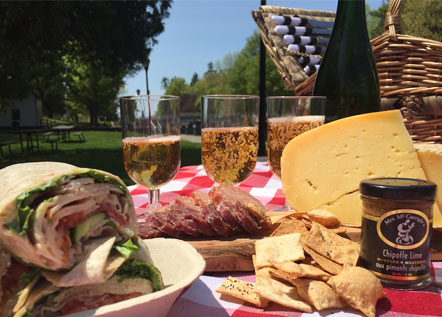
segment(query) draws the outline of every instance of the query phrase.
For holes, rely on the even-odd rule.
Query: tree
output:
[[[0,2],[0,98],[13,98],[24,96],[30,92],[38,92],[39,98],[53,94],[45,90],[53,91],[54,81],[60,82],[60,77],[67,81],[76,77],[76,75],[64,76],[65,67],[83,63],[89,71],[99,77],[97,72],[103,71],[103,77],[114,77],[122,85],[122,78],[139,70],[147,59],[153,47],[157,42],[156,38],[164,29],[163,19],[167,17],[172,0],[151,0],[145,1],[83,2],[79,1],[23,2]],[[67,91],[74,88],[76,81],[61,83],[66,87],[55,95],[77,95],[81,94],[89,100],[95,97],[86,94],[95,91],[82,85],[83,93],[78,89],[74,92]],[[101,85],[107,84],[112,85],[116,82],[105,80]],[[95,123],[95,113],[91,113],[91,124]],[[113,86],[107,91],[115,91],[114,100],[118,91]],[[48,107],[47,101],[42,99],[44,107]],[[68,60],[71,65],[63,65]],[[58,74],[52,74],[56,69]],[[36,73],[40,77],[36,80]]]
[[[199,79],[199,77],[197,73],[195,71],[194,73],[191,80],[190,85],[191,86],[193,86]]]
[[[442,10],[442,1],[438,0],[406,0],[403,5],[401,19],[401,25],[402,29],[400,33],[430,39],[441,42],[442,40],[442,26],[441,22]]]
[[[161,88],[165,90],[166,90],[170,83],[170,82],[169,78],[165,77],[163,77],[161,81]]]
[[[440,22],[440,18],[442,15],[442,1],[438,0],[427,0],[423,1],[419,0],[408,0],[403,2],[403,6],[401,12],[400,33],[420,37],[431,39],[438,41],[442,41],[442,26]],[[384,32],[384,25],[386,13],[389,5],[388,1],[383,2],[381,6],[374,10],[367,10],[367,24],[370,38],[376,37]]]
[[[248,94],[259,95],[259,69],[260,65],[259,58],[259,48],[260,38],[259,33],[255,32],[252,36],[247,39],[246,46],[242,49],[233,65],[228,72],[228,83],[231,93],[238,94]],[[288,93],[284,86],[281,76],[269,56],[266,57],[266,95],[285,95]]]
[[[374,10],[370,10],[370,8],[368,4],[367,5],[368,10],[367,11],[367,26],[370,39],[372,39],[380,35],[384,32],[384,25],[386,13],[388,9],[388,0],[386,2],[383,0],[382,5],[378,7],[378,8]]]
[[[201,79],[195,81],[195,72],[190,85],[185,82],[185,79],[174,77],[170,82],[167,78],[163,78],[162,82],[167,84],[165,93],[184,97],[192,95],[196,96],[195,101],[195,110],[200,112],[200,100],[202,95],[213,94],[246,94],[259,95],[259,48],[260,36],[256,31],[252,36],[248,38],[245,47],[238,53],[228,53],[222,60],[215,63],[216,69],[211,61],[208,65],[208,71],[204,73]],[[270,96],[273,95],[285,95],[288,93],[285,89],[281,76],[269,56],[266,60],[266,94]]]
[[[167,87],[165,93],[167,95],[171,95],[180,96],[185,94],[188,92],[189,88],[184,78],[177,77],[173,77],[170,83]]]
[[[92,125],[98,125],[98,115],[115,116],[115,97],[122,86],[124,74],[122,73],[118,75],[113,74],[108,70],[104,64],[98,63],[88,63],[72,58],[66,58],[66,63],[68,70],[65,75],[65,81],[68,86],[67,98],[71,107],[78,109],[83,109],[89,113],[90,121]]]
[[[207,72],[213,72],[214,71],[214,67],[213,62],[209,62],[208,64],[208,68]]]

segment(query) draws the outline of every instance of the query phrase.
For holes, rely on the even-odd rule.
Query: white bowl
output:
[[[165,287],[163,290],[116,303],[100,307],[96,309],[68,315],[73,317],[88,316],[123,316],[127,317],[144,316],[166,316],[168,312],[176,300],[204,271],[206,263],[202,256],[188,243],[184,241],[176,239],[157,238],[153,239],[144,240],[148,247],[154,264],[161,271]]]

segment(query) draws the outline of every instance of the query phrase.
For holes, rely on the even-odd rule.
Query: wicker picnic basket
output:
[[[305,18],[309,21],[307,25],[311,28],[314,36],[322,39],[321,44],[325,46],[322,51],[324,52],[331,32],[335,17],[335,13],[331,12],[315,10],[306,10],[282,7],[270,6],[262,6],[257,10],[252,11],[252,15],[258,27],[263,42],[270,57],[281,75],[287,90],[294,90],[296,86],[300,84],[309,77],[297,59],[298,56],[304,56],[309,54],[290,51],[287,46],[283,41],[281,36],[274,33],[275,23],[272,19],[273,15],[293,16],[297,16]],[[321,22],[329,22],[322,25]],[[319,55],[322,57],[323,53]]]
[[[381,106],[382,110],[391,109],[401,109],[405,124],[411,136],[413,141],[442,143],[442,43],[433,40],[400,34],[400,16],[403,0],[390,0],[385,22],[385,32],[371,41],[372,48],[376,61],[381,93]],[[308,95],[312,93],[315,77],[314,74],[295,89],[296,95]]]

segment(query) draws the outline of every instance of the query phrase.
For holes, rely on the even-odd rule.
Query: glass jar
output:
[[[432,231],[433,211],[434,198],[436,193],[436,184],[422,180],[402,178],[376,178],[364,180],[360,184],[360,190],[363,208],[362,213],[361,243],[360,264],[374,273],[386,288],[407,289],[416,289],[426,287],[431,283],[430,268],[430,243]]]

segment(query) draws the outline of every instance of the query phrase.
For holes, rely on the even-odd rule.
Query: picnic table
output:
[[[69,141],[70,139],[70,132],[76,127],[73,125],[58,125],[53,127],[52,126],[51,130],[57,133],[58,140],[62,142]]]
[[[15,144],[17,142],[13,140],[3,140],[5,141],[0,141],[0,156],[3,157],[4,157],[3,149],[4,145],[6,147],[8,147],[9,152],[10,156],[12,153],[11,148],[11,144]]]
[[[249,272],[229,272],[205,273],[196,280],[176,301],[169,312],[167,317],[184,316],[209,316],[213,317],[222,316],[239,316],[243,317],[262,316],[314,316],[272,303],[268,308],[262,309],[237,299],[223,297],[215,291],[228,275],[250,282],[255,282],[255,276],[253,271]],[[442,261],[431,261],[431,273],[433,280],[433,284],[426,288],[420,290],[408,291],[385,289],[386,297],[378,301],[376,308],[376,315],[389,316],[442,316],[442,298],[441,294],[442,276]],[[285,199],[280,180],[272,174],[266,162],[258,162],[252,175],[245,181],[239,185],[239,187],[261,201],[270,210],[275,210],[285,205]],[[215,183],[206,174],[203,167],[199,166],[189,166],[181,168],[173,180],[161,188],[161,194],[160,199],[162,204],[168,204],[180,196],[188,196],[196,189],[207,193]],[[139,185],[129,186],[130,192],[135,204],[139,218],[143,218],[142,214],[147,203],[147,190]],[[348,307],[342,310],[338,309],[330,309],[313,314],[315,316],[363,316],[360,312]]]
[[[35,141],[35,146],[38,152],[40,151],[39,146],[39,134],[45,132],[43,131],[47,131],[44,129],[18,129],[20,130],[15,130],[11,132],[19,135],[19,138],[21,150],[22,154],[24,152],[24,148],[23,143],[25,138],[26,144],[26,151],[29,152],[33,152],[34,150],[34,143]]]

